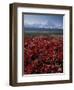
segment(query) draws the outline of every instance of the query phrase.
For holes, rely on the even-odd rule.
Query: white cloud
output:
[[[24,21],[24,26],[33,27],[37,27],[41,28],[48,27],[48,21],[47,20],[45,21],[39,21],[35,20],[37,21]]]

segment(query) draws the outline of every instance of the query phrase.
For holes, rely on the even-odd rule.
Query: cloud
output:
[[[45,28],[46,27],[47,29],[48,25],[48,21],[47,20],[45,21],[41,21],[35,20],[37,21],[30,21],[24,22],[24,26],[27,27],[32,27],[41,28]]]
[[[62,30],[63,26],[63,18],[61,16],[61,18],[58,16],[49,16],[35,15],[25,15],[24,18],[24,27],[31,28],[61,28]]]

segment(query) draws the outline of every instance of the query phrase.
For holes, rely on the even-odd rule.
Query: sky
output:
[[[24,14],[24,27],[27,28],[56,28],[63,29],[63,15],[49,15],[51,14],[47,15],[40,14],[42,15],[36,14]]]

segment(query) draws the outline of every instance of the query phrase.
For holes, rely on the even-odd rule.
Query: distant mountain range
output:
[[[63,34],[63,29],[55,28],[24,28],[24,32],[29,33],[38,33],[36,32],[41,33],[56,33]]]

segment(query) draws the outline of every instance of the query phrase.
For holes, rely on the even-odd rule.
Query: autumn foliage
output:
[[[41,36],[26,36],[24,39],[24,74],[37,74],[52,73],[62,73],[63,71],[63,37],[61,36],[43,36],[39,35]]]

